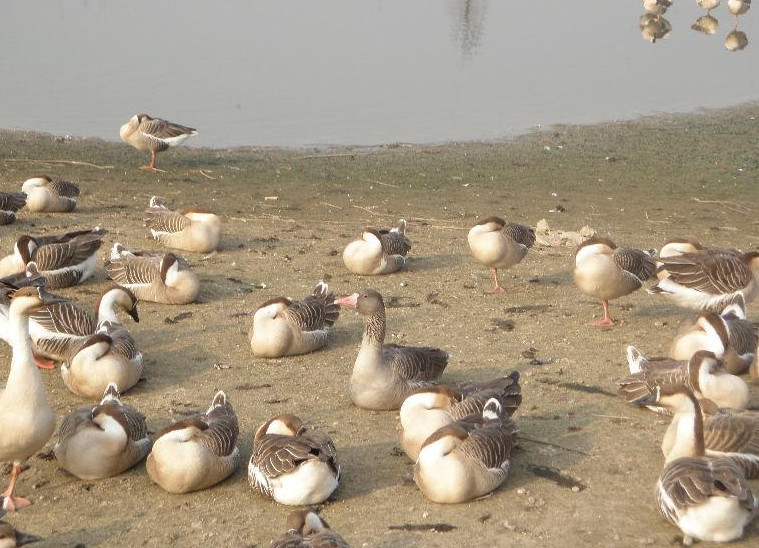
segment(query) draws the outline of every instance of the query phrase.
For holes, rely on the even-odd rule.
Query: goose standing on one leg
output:
[[[140,114],[134,116],[120,128],[120,138],[138,150],[151,153],[151,162],[140,168],[158,171],[155,165],[157,153],[182,144],[188,138],[199,133],[196,129],[152,117],[146,114]]]
[[[490,217],[476,224],[468,233],[468,241],[471,252],[474,258],[481,263],[491,268],[495,284],[492,292],[505,292],[498,279],[498,269],[507,269],[521,261],[535,242],[535,234],[532,228],[521,224],[508,222],[498,217]]]

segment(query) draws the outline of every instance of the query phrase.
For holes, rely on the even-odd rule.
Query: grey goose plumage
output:
[[[41,537],[25,533],[16,529],[9,523],[1,519],[5,516],[5,511],[2,507],[5,499],[0,495],[0,548],[14,548],[42,540]]]
[[[78,185],[70,181],[52,179],[46,175],[29,178],[22,184],[22,191],[26,196],[26,207],[32,212],[69,212],[75,209],[80,192]]]
[[[156,170],[155,162],[157,153],[179,145],[192,136],[197,135],[198,131],[194,128],[152,117],[146,114],[139,114],[134,116],[120,128],[120,139],[140,151],[150,153],[151,157],[150,163],[141,167],[147,169]]]
[[[200,253],[208,253],[218,249],[221,241],[221,221],[218,216],[204,209],[197,207],[187,208],[181,212],[172,210],[167,207],[163,198],[154,195],[149,202],[149,206],[144,212],[143,219],[151,234],[152,238],[166,247]]]
[[[411,248],[411,244],[405,233],[407,221],[402,218],[393,229],[380,229],[368,227],[363,230],[361,237],[349,243],[343,251],[343,260],[346,267],[352,273],[362,275],[380,275],[392,273],[404,267],[406,261],[405,257]]]
[[[16,219],[16,212],[26,204],[27,195],[23,193],[16,193],[0,192],[0,225],[5,225],[12,224]]]
[[[287,533],[281,537],[270,542],[270,548],[349,548],[348,543],[337,533],[330,528],[329,524],[314,511],[309,509],[305,509],[291,513],[286,520]]]
[[[498,269],[507,269],[521,262],[535,242],[535,233],[532,228],[518,223],[508,222],[499,217],[490,217],[479,222],[469,230],[467,240],[473,257],[479,262],[492,269],[494,281],[494,292],[503,292],[504,288],[500,284],[498,276]]]

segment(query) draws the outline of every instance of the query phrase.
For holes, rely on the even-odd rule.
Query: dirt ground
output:
[[[130,248],[158,248],[146,235],[141,213],[152,195],[163,195],[176,207],[200,203],[224,218],[223,250],[211,256],[185,253],[203,281],[200,301],[187,307],[140,303],[140,324],[124,319],[148,359],[143,380],[123,398],[146,414],[152,431],[209,405],[215,391],[225,389],[239,416],[243,464],[230,479],[211,489],[187,495],[169,495],[151,482],[142,464],[120,476],[97,482],[80,482],[49,461],[34,457],[17,490],[34,504],[7,519],[19,528],[44,537],[43,546],[263,546],[283,532],[288,509],[251,491],[245,474],[255,428],[277,413],[294,413],[333,436],[344,468],[340,487],[320,512],[353,546],[675,546],[683,536],[656,514],[653,488],[664,461],[658,448],[667,420],[629,406],[615,396],[614,380],[627,372],[623,348],[633,343],[648,355],[665,354],[678,321],[689,313],[642,291],[611,303],[617,326],[602,330],[587,324],[602,313],[600,305],[572,285],[572,248],[535,246],[521,264],[501,275],[508,292],[492,295],[490,271],[470,259],[466,231],[478,220],[494,214],[533,226],[544,217],[554,229],[576,230],[586,224],[626,246],[659,247],[669,238],[688,235],[712,246],[759,248],[759,123],[759,104],[730,110],[585,127],[560,127],[501,143],[315,150],[231,149],[180,149],[161,154],[158,165],[169,172],[154,174],[136,168],[147,159],[127,145],[0,131],[0,182],[3,190],[18,190],[27,177],[42,173],[79,182],[83,191],[74,214],[20,214],[17,224],[0,228],[0,247],[5,255],[18,235],[56,233],[101,225],[109,230],[100,258],[116,240]],[[515,369],[522,373],[523,405],[514,417],[527,437],[554,445],[525,440],[514,454],[508,481],[489,498],[448,507],[427,501],[412,482],[412,465],[398,449],[398,412],[368,412],[352,406],[346,388],[363,329],[363,321],[352,309],[342,312],[327,349],[305,356],[272,360],[253,358],[246,335],[256,306],[274,296],[304,297],[323,278],[339,296],[372,286],[388,301],[388,341],[442,347],[452,355],[444,380],[488,379]],[[412,249],[407,269],[384,278],[349,275],[341,261],[342,248],[366,226],[387,226],[403,217],[409,220]],[[85,402],[67,391],[57,371],[43,372],[49,398],[59,417]],[[102,268],[90,283],[60,292],[90,306],[108,282]],[[737,547],[757,545],[759,525],[753,524]],[[11,353],[0,347],[0,379],[7,376]],[[759,407],[759,388],[752,386],[752,404]],[[756,317],[759,305],[752,303],[748,315]]]

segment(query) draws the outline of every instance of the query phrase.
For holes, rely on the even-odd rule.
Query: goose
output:
[[[406,220],[401,219],[393,229],[378,229],[369,227],[365,228],[361,236],[347,245],[343,253],[343,261],[347,269],[352,273],[360,275],[379,275],[392,273],[405,267],[405,258],[411,247],[411,243],[405,235],[407,224]]]
[[[42,538],[34,535],[28,534],[16,529],[10,524],[1,519],[6,512],[1,508],[1,504],[4,498],[0,497],[0,543],[0,548],[14,548],[42,540]]]
[[[649,292],[670,297],[678,306],[698,310],[711,310],[718,313],[741,296],[746,304],[751,302],[756,295],[759,288],[759,251],[741,253],[735,250],[710,248],[694,253],[686,253],[672,257],[660,259],[660,270],[666,270],[668,275],[658,282]]]
[[[78,396],[92,400],[99,400],[110,383],[115,383],[123,393],[132,388],[139,380],[144,368],[144,359],[134,339],[124,327],[117,323],[105,321],[99,325],[96,333],[84,341],[77,350],[72,351],[71,356],[61,367],[61,373],[64,383],[69,390]]]
[[[712,10],[719,6],[721,0],[697,0],[698,5],[702,8],[708,11]]]
[[[702,414],[695,396],[687,387],[681,386],[657,386],[656,391],[640,403],[663,404],[679,408],[689,405],[693,413],[691,443],[682,443],[674,446],[667,456],[665,466],[656,486],[657,511],[668,521],[679,528],[684,535],[684,544],[689,545],[695,540],[718,542],[727,542],[740,538],[745,527],[757,514],[757,502],[748,485],[741,466],[731,458],[709,456],[705,449]],[[678,400],[689,399],[690,404]]]
[[[19,289],[23,287],[45,287],[45,278],[41,276],[36,269],[26,271],[0,278],[0,338],[10,345],[13,337],[9,324],[9,309],[12,295]]]
[[[117,385],[111,382],[107,387],[102,399],[98,405],[81,407],[69,413],[64,419],[59,429],[58,440],[54,447],[54,454],[59,465],[70,473],[81,479],[90,480],[115,476],[136,465],[150,452],[151,444],[144,416],[132,407],[122,403]]]
[[[26,194],[26,208],[33,212],[70,212],[75,209],[80,192],[79,186],[70,181],[54,180],[45,175],[29,178],[22,184],[22,192]]]
[[[438,429],[424,442],[414,469],[414,481],[428,500],[438,503],[461,503],[487,494],[499,487],[506,479],[509,468],[511,451],[517,444],[518,427],[510,418],[502,416],[501,406],[495,398],[487,400],[481,415],[473,415]]]
[[[111,278],[118,284],[128,288],[136,295],[138,300],[168,304],[188,304],[194,302],[200,292],[200,282],[198,277],[189,267],[188,263],[178,256],[168,252],[155,255],[148,253],[127,251],[121,244],[117,243],[112,248],[110,258],[105,261],[105,268]]]
[[[288,532],[281,537],[270,542],[270,548],[349,548],[348,543],[337,533],[331,529],[327,522],[314,511],[309,509],[292,512],[287,518],[286,524]]]
[[[168,209],[163,199],[154,195],[149,202],[149,206],[144,213],[144,221],[150,232],[153,239],[166,247],[200,253],[209,253],[218,249],[221,241],[221,220],[217,215],[198,207],[188,208],[181,212]]]
[[[682,384],[701,398],[709,399],[720,407],[739,409],[744,409],[748,404],[750,397],[749,387],[743,379],[726,371],[721,361],[711,351],[701,350],[695,352],[689,361],[677,361],[671,360],[649,361],[634,346],[627,346],[627,356],[631,374],[616,382],[620,386],[617,393],[631,403],[640,405],[639,400],[654,390],[656,386],[675,385]],[[648,406],[654,410],[659,411],[662,409]]]
[[[16,291],[11,298],[8,322],[11,333],[11,344],[13,352],[9,375],[4,389],[0,387],[0,462],[13,462],[10,485],[0,496],[4,497],[4,510],[12,511],[30,504],[28,500],[13,496],[13,492],[25,461],[43,447],[55,430],[55,415],[47,400],[41,376],[32,356],[32,345],[29,333],[29,316],[32,311],[42,306],[56,302],[57,298],[39,287],[24,287]]]
[[[664,15],[669,7],[671,7],[672,3],[670,0],[643,0],[643,6],[646,12],[650,14],[655,16],[659,16]]]
[[[47,289],[62,288],[82,283],[93,275],[97,259],[96,255],[106,231],[97,227],[93,229],[68,233],[61,236],[43,237],[35,237],[24,235],[18,238],[14,246],[14,252],[0,260],[0,276],[7,276],[25,271],[29,263],[34,262],[41,275],[46,278]]]
[[[252,487],[267,496],[284,505],[310,505],[322,503],[333,493],[338,486],[340,475],[340,466],[336,449],[331,439],[325,434],[316,429],[305,426],[300,418],[294,415],[286,414],[271,419],[258,428],[254,437],[253,452],[248,465],[248,478]]]
[[[438,348],[401,346],[393,344],[384,344],[386,322],[384,302],[381,293],[368,288],[336,301],[338,305],[356,309],[366,320],[362,343],[351,375],[349,389],[351,399],[358,407],[376,410],[388,410],[399,409],[406,397],[416,389],[433,384],[442,374],[448,362],[448,354]]]
[[[506,269],[520,263],[535,242],[535,233],[532,228],[518,223],[508,222],[498,217],[490,217],[479,222],[469,230],[467,239],[473,257],[479,262],[491,268],[495,284],[493,289],[493,293],[506,291],[499,282],[498,269]]]
[[[0,225],[6,225],[14,223],[16,219],[16,212],[26,204],[27,195],[23,193],[14,193],[0,192]]]
[[[667,241],[659,250],[656,256],[656,261],[657,269],[655,273],[658,279],[660,280],[666,277],[668,273],[659,260],[678,256],[687,253],[696,253],[705,249],[701,243],[693,239],[685,238],[675,238]]]
[[[236,444],[239,432],[238,420],[232,405],[224,392],[220,391],[215,394],[210,407],[205,414],[199,414],[169,425],[162,429],[157,435],[151,452],[147,460],[147,470],[151,479],[169,493],[186,493],[211,487],[221,482],[233,473],[239,464],[240,452]]]
[[[728,0],[727,4],[729,12],[737,18],[739,16],[746,13],[750,9],[751,5],[751,0]]]
[[[515,371],[505,376],[485,382],[470,382],[457,385],[442,384],[418,389],[407,397],[400,408],[401,436],[401,446],[409,458],[416,462],[421,448],[425,440],[438,429],[473,414],[481,415],[486,402],[493,398],[498,400],[503,415],[512,416],[522,402],[521,388],[519,384],[519,373]]]
[[[629,294],[640,288],[644,282],[653,275],[656,265],[651,257],[656,250],[644,251],[617,246],[612,240],[602,237],[593,237],[580,244],[575,251],[574,283],[583,293],[602,300],[604,315],[603,319],[592,322],[596,326],[610,326],[615,324],[609,313],[609,301]]]
[[[271,299],[260,305],[254,314],[253,321],[249,336],[253,354],[258,357],[273,358],[303,354],[318,350],[326,345],[330,329],[339,316],[340,308],[335,302],[334,294],[329,292],[327,283],[321,280],[312,294],[299,301],[293,301],[284,297],[278,297]]]
[[[700,17],[691,25],[691,29],[695,31],[700,32],[706,35],[712,35],[716,33],[719,28],[719,20],[712,16],[707,14]]]
[[[148,152],[152,155],[150,163],[140,168],[158,171],[155,165],[157,153],[182,144],[186,139],[199,133],[196,129],[152,117],[146,114],[140,114],[132,117],[126,124],[122,125],[119,132],[121,140],[142,152]]]

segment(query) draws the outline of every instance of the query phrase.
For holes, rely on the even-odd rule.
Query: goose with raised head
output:
[[[150,232],[153,239],[166,247],[200,253],[208,253],[218,249],[221,241],[221,221],[218,216],[200,207],[190,207],[180,212],[169,209],[166,205],[164,199],[154,195],[150,201],[143,218],[146,225]]]
[[[14,193],[0,192],[0,225],[5,225],[12,224],[16,219],[16,212],[26,204],[27,195],[23,193]]]
[[[281,537],[270,542],[270,548],[349,548],[348,543],[337,533],[331,529],[328,523],[313,510],[305,509],[291,513],[286,520],[287,533]]]
[[[195,301],[200,291],[200,280],[184,259],[170,252],[157,254],[127,251],[121,244],[117,243],[112,248],[110,258],[105,261],[105,268],[111,278],[117,283],[130,289],[139,300],[167,304],[188,304]]]
[[[490,217],[479,222],[469,230],[467,239],[473,258],[491,269],[494,280],[493,292],[504,292],[505,290],[498,280],[498,269],[507,269],[521,262],[535,242],[535,232],[531,227],[513,222],[507,222],[503,219],[498,217]]]
[[[121,402],[118,388],[115,383],[110,383],[106,389],[102,399],[98,405],[81,407],[69,413],[64,419],[59,429],[58,441],[54,447],[55,459],[65,470],[81,479],[97,479],[115,476],[134,466],[148,455],[152,444],[149,437],[145,417],[134,408]]]
[[[26,194],[26,208],[33,212],[70,212],[75,209],[80,192],[78,185],[70,181],[54,180],[45,175],[29,178],[22,184],[22,192]]]
[[[150,163],[140,168],[158,171],[155,165],[157,153],[180,145],[190,137],[199,134],[196,129],[153,117],[146,114],[139,114],[134,116],[125,124],[121,126],[119,133],[122,140],[142,152],[151,153]]]
[[[448,354],[440,349],[431,347],[412,347],[384,343],[386,326],[385,306],[381,293],[368,288],[336,301],[338,305],[356,309],[365,319],[365,328],[360,349],[350,378],[349,393],[354,404],[361,408],[379,410],[399,409],[406,397],[415,390],[435,383],[441,376],[448,363]]]
[[[495,398],[499,403],[502,416],[512,416],[521,403],[522,397],[518,371],[514,371],[506,376],[483,382],[469,382],[456,385],[442,384],[418,389],[407,397],[400,408],[401,436],[401,446],[409,458],[416,462],[421,448],[427,438],[440,428],[471,415],[481,415],[488,400]]]
[[[377,275],[388,274],[399,270],[405,266],[405,257],[410,250],[411,244],[405,234],[407,224],[406,220],[401,219],[393,229],[379,229],[368,227],[363,230],[361,237],[348,244],[343,253],[343,260],[346,267],[350,272],[360,275]]]
[[[287,414],[274,417],[258,428],[254,437],[253,452],[248,467],[249,482],[254,489],[282,504],[289,505],[310,505],[322,503],[333,493],[338,486],[340,475],[340,466],[336,449],[330,437],[315,428],[305,426],[299,417]]]
[[[610,326],[615,324],[609,313],[609,301],[629,294],[639,289],[646,280],[654,274],[656,265],[652,257],[656,250],[640,250],[618,246],[608,238],[600,237],[593,237],[580,244],[575,251],[574,283],[585,294],[602,300],[604,317],[591,323],[600,326]]]
[[[186,493],[208,488],[221,482],[233,473],[239,464],[240,452],[236,444],[239,432],[238,420],[232,405],[224,392],[218,391],[214,397],[210,407],[205,414],[199,414],[169,425],[162,429],[156,436],[152,450],[147,461],[147,471],[152,480],[169,493]]]
[[[13,462],[10,484],[2,494],[5,510],[11,511],[30,504],[28,500],[13,496],[14,489],[25,462],[45,445],[55,429],[55,415],[48,402],[40,373],[34,361],[31,340],[29,333],[29,315],[40,307],[57,301],[58,297],[46,293],[42,287],[27,287],[16,290],[10,301],[8,324],[13,352],[9,375],[5,387],[0,389],[0,462]]]
[[[5,512],[2,508],[2,504],[5,500],[0,495],[0,548],[14,548],[42,540],[41,537],[25,533],[16,529],[10,524],[2,520],[4,516]]]
[[[485,495],[499,487],[505,480],[508,474],[511,451],[517,445],[519,429],[508,416],[503,416],[498,400],[494,398],[487,401],[480,415],[472,415],[436,430],[423,444],[414,468],[414,480],[424,495],[435,503],[460,503]]]

